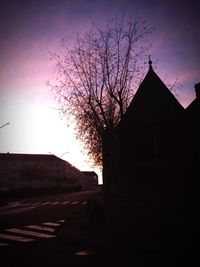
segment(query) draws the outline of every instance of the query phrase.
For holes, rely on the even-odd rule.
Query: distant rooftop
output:
[[[1,160],[16,161],[46,161],[53,162],[51,161],[58,162],[62,162],[66,164],[64,165],[68,165],[71,169],[72,167],[74,171],[81,172],[80,170],[67,161],[64,160],[52,154],[29,154],[17,153],[13,153],[7,152],[9,153],[0,153],[0,162]]]
[[[9,153],[0,153],[0,160],[19,160],[26,161],[53,161],[63,161],[63,160],[54,155],[50,154],[31,154],[15,153],[11,153],[7,152]]]

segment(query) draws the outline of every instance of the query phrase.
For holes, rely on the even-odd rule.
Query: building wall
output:
[[[92,190],[97,189],[98,185],[98,175],[93,171],[83,171],[84,177],[82,187],[83,185],[83,190]]]
[[[63,187],[70,186],[81,185],[80,181],[83,176],[82,172],[73,166],[69,163],[52,155],[39,155],[17,154],[13,154],[0,154],[0,186],[1,190],[12,190],[20,188],[29,187],[34,187],[32,188],[63,186]],[[27,177],[26,173],[27,169],[31,172],[32,169],[33,173],[35,169],[42,171],[43,175],[38,179],[33,177],[32,181]]]
[[[199,195],[200,187],[199,177],[200,173],[200,159],[199,155],[200,147],[199,114],[199,99],[197,104],[197,99],[187,111],[179,107],[172,97],[163,94],[164,99],[161,99],[162,94],[157,96],[158,92],[164,90],[163,85],[156,88],[147,83],[145,88],[140,88],[141,98],[133,101],[119,125],[116,138],[117,142],[112,148],[114,148],[114,154],[110,153],[107,158],[107,172],[106,177],[108,181],[104,187],[104,194],[106,191],[106,212],[108,228],[113,235],[112,238],[116,238],[116,231],[118,239],[134,240],[137,244],[146,245],[155,243],[157,245],[173,242],[173,238],[177,240],[186,237],[189,231],[194,231],[191,218],[197,219],[196,210],[200,203],[200,199]],[[160,103],[165,103],[165,96],[168,104],[163,108]],[[159,103],[156,111],[154,106]],[[154,89],[156,94],[151,95]],[[157,79],[154,74],[153,78]]]

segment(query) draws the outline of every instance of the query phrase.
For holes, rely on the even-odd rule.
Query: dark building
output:
[[[81,189],[87,181],[87,177],[78,169],[65,160],[61,159],[54,155],[46,154],[27,154],[5,153],[0,153],[0,191],[10,191],[18,189],[27,188],[53,188],[59,186],[63,188],[68,187]]]
[[[180,160],[183,156],[184,148],[182,145],[183,123],[183,113],[184,109],[154,71],[150,65],[149,71],[140,86],[118,127],[119,143],[120,156],[120,161],[122,165],[122,169],[126,174],[127,179],[134,174],[133,163],[139,166],[142,164],[166,163]],[[139,175],[141,176],[142,171],[140,168]]]
[[[190,160],[199,160],[200,158],[200,83],[199,83],[195,85],[195,89],[196,97],[192,103],[187,107],[185,111],[186,125],[186,133],[188,142],[187,143],[187,147],[188,153],[187,155]]]
[[[115,177],[111,177],[107,191],[109,195],[108,205],[110,213],[109,218],[110,228],[113,235],[117,234],[118,239],[132,240],[136,247],[155,244],[164,245],[175,243],[178,240],[184,239],[188,233],[187,229],[191,229],[192,221],[195,217],[192,211],[194,207],[199,202],[197,192],[199,192],[199,185],[198,180],[200,174],[199,169],[200,164],[199,141],[199,84],[196,85],[197,97],[186,110],[183,108],[171,92],[153,70],[150,60],[149,65],[149,70],[134,97],[117,128],[115,149],[114,153]]]
[[[97,189],[98,185],[98,176],[96,172],[92,171],[82,171],[82,172],[85,176],[86,177],[85,182],[85,184],[83,186],[83,190],[92,190]]]

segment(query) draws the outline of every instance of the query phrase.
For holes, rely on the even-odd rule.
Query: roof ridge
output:
[[[184,107],[180,103],[174,95],[161,79],[151,66],[148,71],[138,88],[122,119],[122,121],[128,117],[130,121],[147,122],[159,121],[175,119],[176,115],[180,115],[181,112],[184,111]]]

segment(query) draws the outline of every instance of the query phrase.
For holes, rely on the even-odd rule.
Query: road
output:
[[[0,267],[13,266],[60,266],[79,266],[94,260],[93,253],[90,248],[80,244],[74,244],[69,242],[65,238],[61,238],[60,234],[60,230],[63,227],[70,227],[70,220],[72,225],[74,216],[80,221],[85,214],[88,200],[97,198],[98,193],[90,191],[86,192],[80,192],[69,194],[63,194],[22,200],[17,202],[11,202],[4,206],[0,207]]]
[[[77,228],[72,227],[77,224],[78,219],[81,226],[80,220],[84,219],[89,199],[101,199],[103,195],[92,192],[83,192],[68,194],[63,194],[45,197],[26,199],[16,202],[11,202],[4,206],[0,207],[0,267],[54,267],[96,266],[134,266],[138,267],[151,265],[156,266],[192,266],[196,263],[198,254],[194,251],[188,252],[188,251],[177,253],[163,250],[143,251],[136,250],[129,245],[127,248],[125,243],[119,244],[93,243],[81,242],[70,238],[70,233],[73,238],[77,233]],[[135,240],[129,240],[131,244]]]

